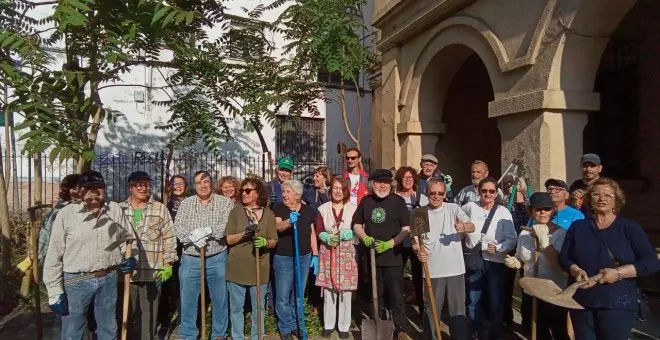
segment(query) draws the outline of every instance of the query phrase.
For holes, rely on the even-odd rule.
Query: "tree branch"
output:
[[[100,90],[111,87],[140,87],[144,88],[157,90],[160,89],[171,88],[172,86],[173,85],[158,86],[158,87],[139,84],[109,84],[107,85],[101,86],[97,89]]]

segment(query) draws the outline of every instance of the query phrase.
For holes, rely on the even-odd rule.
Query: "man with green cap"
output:
[[[267,183],[267,187],[269,191],[270,197],[270,204],[271,206],[276,203],[282,203],[282,193],[281,184],[285,181],[291,179],[294,169],[294,163],[293,159],[289,156],[284,156],[278,160],[278,167],[276,175],[277,177],[274,181]]]

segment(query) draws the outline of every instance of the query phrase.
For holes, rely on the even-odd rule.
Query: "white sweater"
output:
[[[473,248],[480,242],[482,242],[481,250],[484,260],[501,263],[504,263],[505,255],[516,247],[517,241],[517,235],[514,226],[511,213],[503,206],[496,204],[492,209],[497,209],[490,224],[486,234],[482,236],[481,231],[490,211],[483,209],[479,203],[470,202],[461,206],[475,226],[475,231],[468,234],[465,240],[467,248]],[[491,255],[487,250],[489,244],[496,244],[497,253]]]

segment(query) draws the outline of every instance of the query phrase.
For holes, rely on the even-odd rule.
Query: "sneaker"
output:
[[[348,332],[339,332],[339,339],[349,339],[350,337],[350,333]]]
[[[291,333],[284,333],[286,334],[281,334],[280,336],[281,340],[293,340],[293,337]]]
[[[395,339],[400,340],[410,340],[411,338],[402,330],[397,330],[399,331],[395,331]]]
[[[325,338],[330,338],[330,337],[332,334],[333,330],[331,330],[325,329],[322,334],[322,337]]]

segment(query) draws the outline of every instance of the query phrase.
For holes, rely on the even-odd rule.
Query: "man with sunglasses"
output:
[[[447,193],[447,187],[443,180],[438,178],[431,178],[428,182],[426,193],[429,201],[427,206],[421,208],[428,216],[429,232],[421,235],[424,247],[420,247],[420,239],[415,235],[413,242],[413,249],[421,263],[427,263],[437,309],[437,314],[440,315],[443,306],[445,294],[447,295],[450,318],[450,331],[453,339],[468,339],[468,328],[466,314],[465,266],[461,241],[465,238],[467,234],[474,231],[475,227],[461,207],[454,203],[443,203]],[[424,317],[424,329],[426,337],[435,339],[435,327],[433,321],[433,312],[430,307],[428,290],[424,289],[426,318]]]
[[[135,257],[123,259],[127,240],[134,238],[130,230],[130,223],[118,203],[105,201],[105,182],[100,172],[88,171],[81,175],[79,181],[81,201],[73,202],[60,210],[53,223],[48,249],[45,259],[43,280],[48,292],[48,302],[54,313],[62,315],[62,339],[82,339],[90,303],[94,302],[94,316],[98,326],[96,334],[99,340],[117,339],[116,305],[118,292],[117,281],[118,271],[123,274],[132,272],[137,262]]]
[[[141,260],[137,270],[131,278],[130,289],[130,305],[132,325],[129,325],[130,337],[148,340],[153,339],[156,330],[158,309],[162,283],[170,279],[173,273],[173,264],[178,260],[176,247],[177,243],[173,229],[171,217],[166,205],[150,199],[151,181],[150,177],[145,171],[137,171],[130,174],[128,178],[128,184],[131,196],[120,205],[131,224],[132,230],[136,237],[135,245]]]
[[[567,205],[567,201],[569,198],[568,184],[564,181],[559,179],[554,179],[550,178],[545,182],[546,192],[550,195],[554,209],[554,213],[551,221],[567,231],[572,223],[577,220],[581,220],[585,218],[584,214],[579,210]]]
[[[358,205],[361,201],[368,193],[367,182],[369,175],[362,167],[361,160],[361,153],[359,149],[355,148],[349,148],[346,152],[347,171],[344,173],[343,178],[349,182],[350,202],[356,205]]]
[[[180,338],[186,340],[197,339],[198,333],[197,325],[198,307],[198,299],[205,282],[209,282],[208,286],[213,309],[211,339],[226,339],[228,324],[228,295],[225,276],[227,257],[227,246],[225,234],[229,213],[235,207],[232,199],[213,193],[211,175],[206,171],[198,171],[193,177],[196,195],[184,199],[179,208],[174,224],[175,235],[183,243],[183,251],[179,271],[180,285],[181,315]],[[206,278],[201,278],[201,266],[200,251],[204,247],[206,252],[205,262]]]

